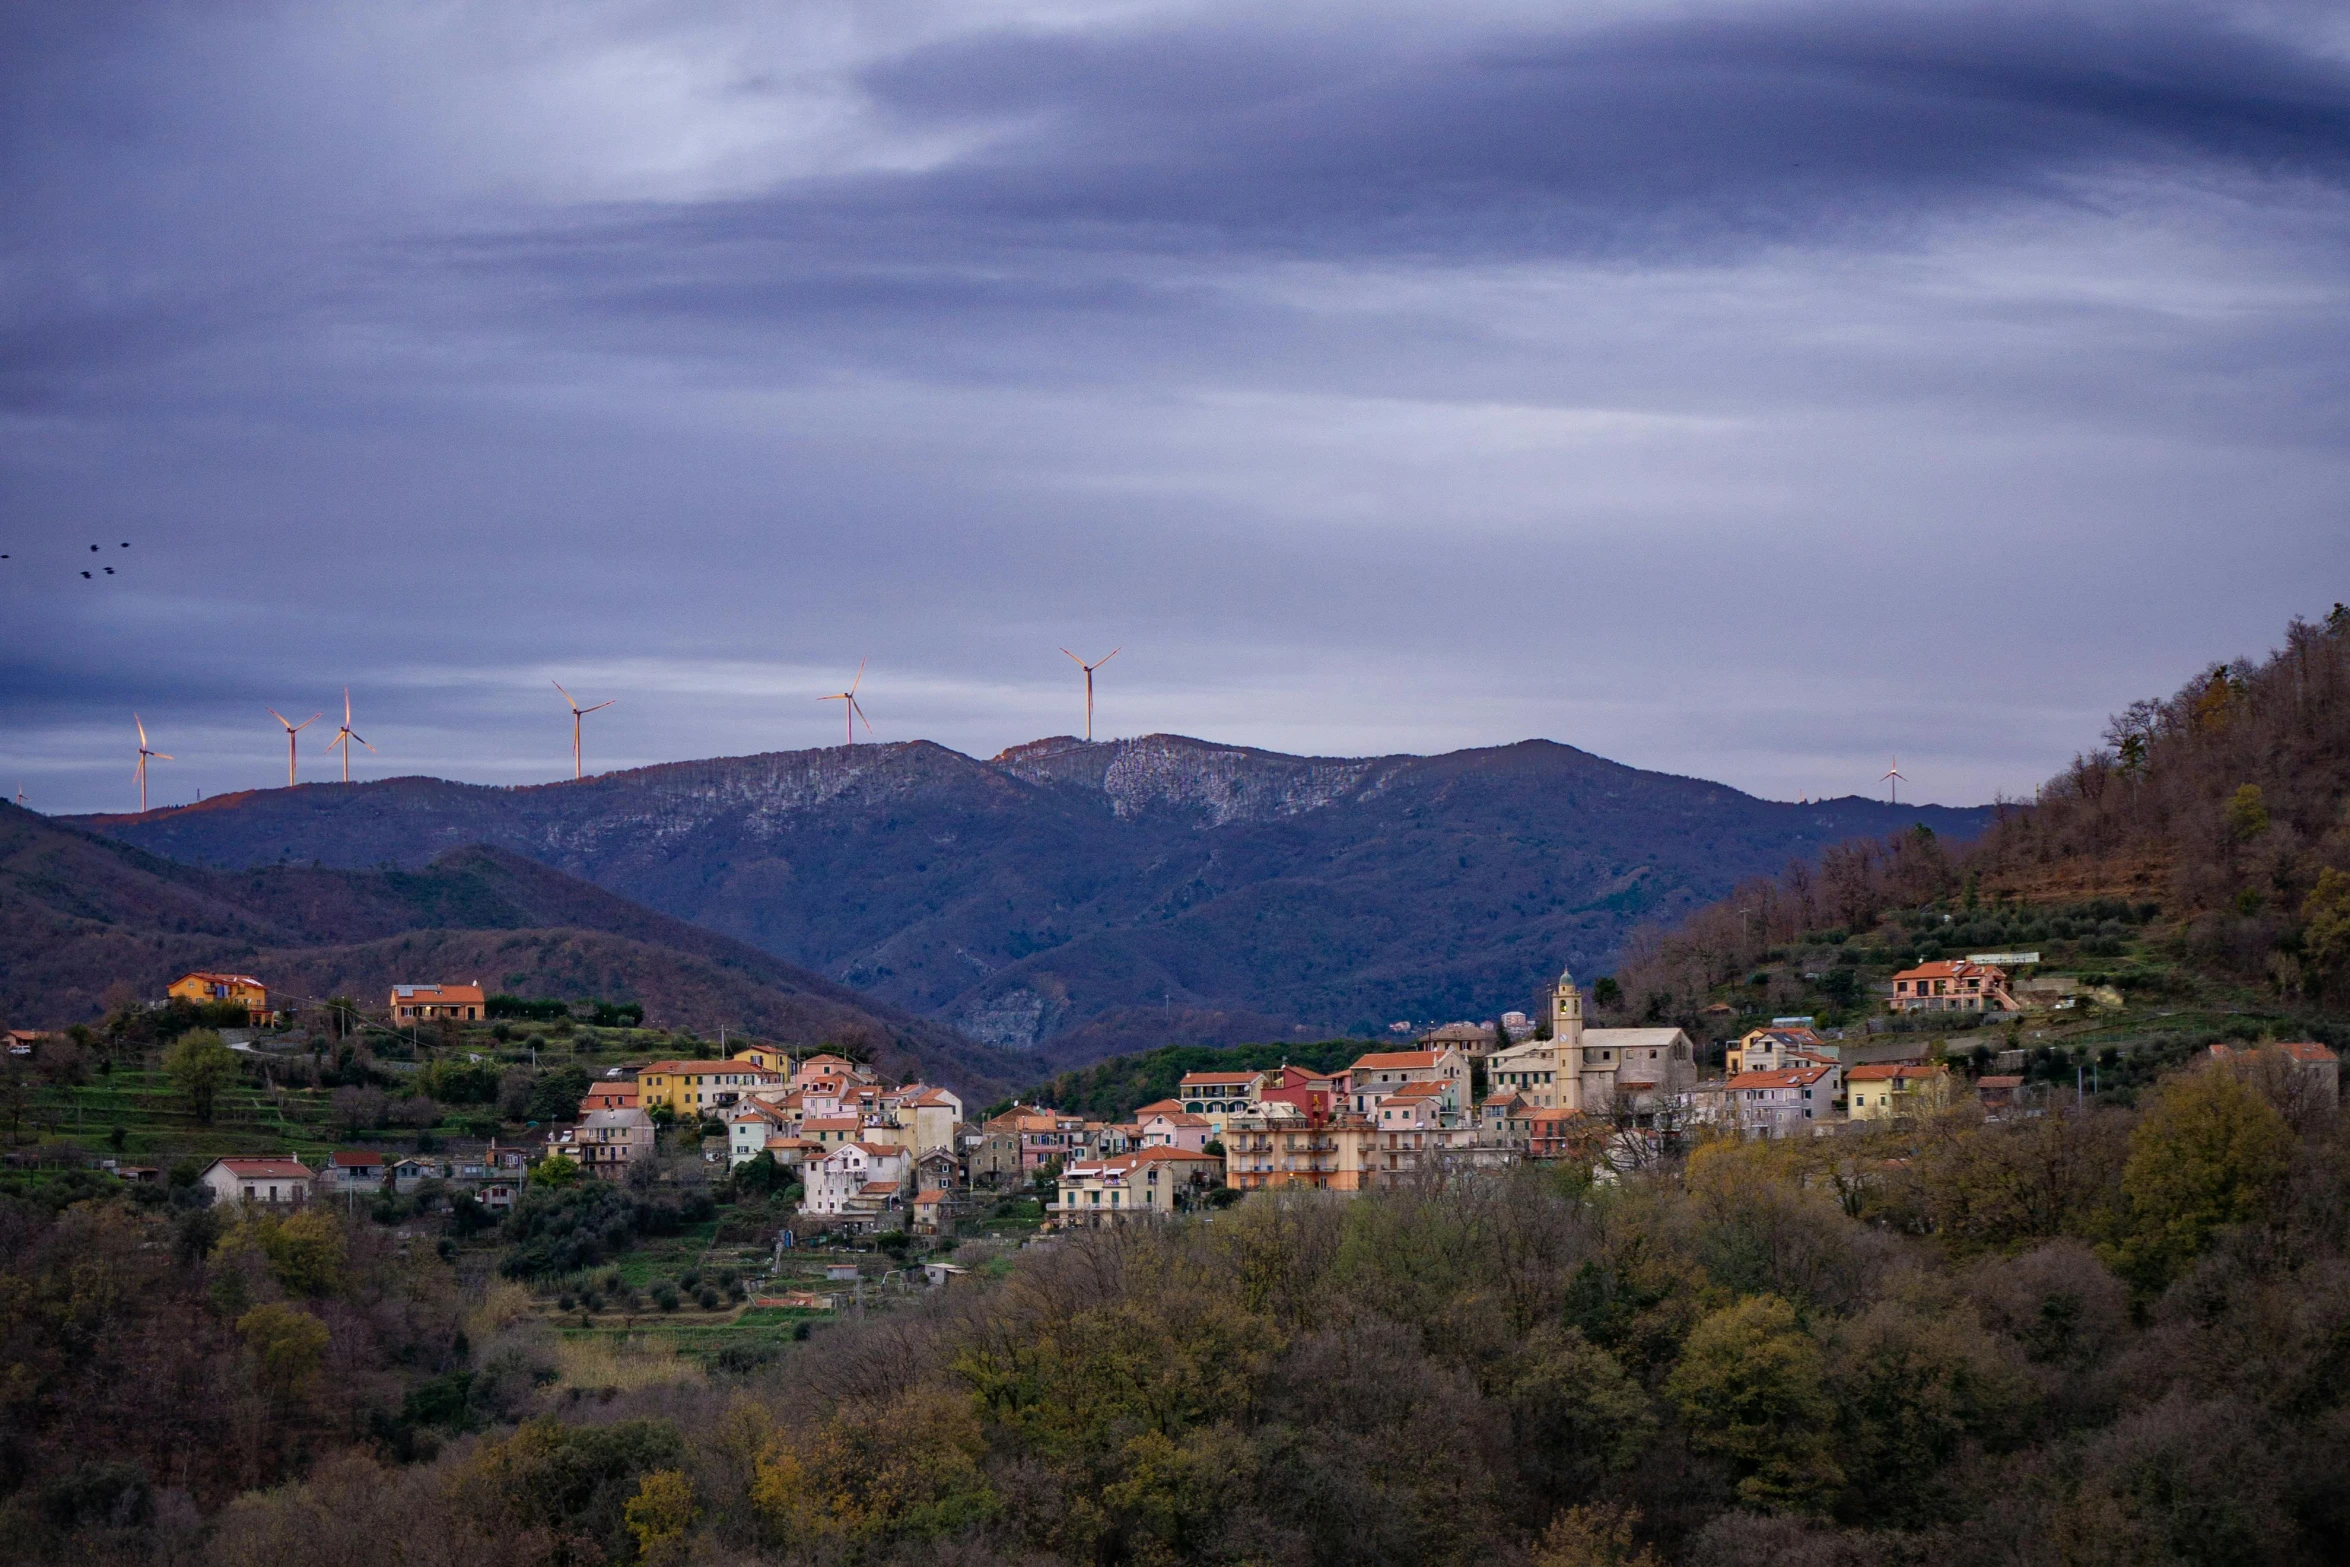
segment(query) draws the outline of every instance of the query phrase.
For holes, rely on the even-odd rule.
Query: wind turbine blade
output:
[[[351,738],[372,752],[377,749],[371,744],[365,741],[363,737],[358,736],[354,733]]]
[[[141,748],[146,747],[147,739],[143,726],[143,720],[134,712],[134,722],[137,727]]]
[[[604,709],[614,704],[617,699],[612,699],[580,711],[583,715]]]
[[[323,715],[315,713],[300,724],[291,727],[296,731],[308,727],[308,725],[318,720]]]
[[[551,681],[567,702],[576,713],[578,709],[576,701],[571,695],[566,688],[562,687],[560,683]]]
[[[853,697],[854,692],[861,686],[862,675],[866,666],[867,660],[861,659],[859,668],[853,680],[848,694]]]
[[[852,697],[850,701],[850,709],[858,719],[864,721],[869,733],[873,732],[872,727],[866,718],[860,706]]]
[[[168,753],[148,753],[158,759],[172,760],[177,758]]]
[[[1111,660],[1122,650],[1122,644],[1118,647],[1113,649],[1111,653],[1098,660],[1093,667],[1097,669]]]
[[[265,706],[265,710],[270,712],[282,725],[291,730],[294,726],[272,707]]]
[[[1065,647],[1059,649],[1082,668],[1086,668],[1084,660]]]

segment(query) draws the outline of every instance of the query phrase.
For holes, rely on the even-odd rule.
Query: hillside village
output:
[[[361,1146],[256,1146],[164,1165],[82,1152],[70,1137],[8,1150],[18,1170],[76,1164],[113,1180],[193,1185],[214,1201],[289,1210],[324,1199],[432,1198],[492,1219],[512,1213],[525,1190],[585,1179],[638,1188],[719,1181],[781,1199],[771,1241],[869,1247],[880,1238],[950,1250],[959,1231],[1018,1232],[1025,1211],[1039,1233],[1167,1218],[1283,1186],[1352,1194],[1458,1171],[1560,1163],[1602,1181],[1678,1157],[1701,1139],[1831,1138],[1858,1127],[1933,1117],[1968,1101],[1992,1119],[2041,1114],[2059,1090],[2040,1046],[2040,1081],[2010,1032],[1994,1052],[1968,1036],[2122,1000],[2110,987],[2002,968],[2025,953],[1920,961],[1881,983],[1880,1012],[1828,1029],[1809,1016],[1780,1016],[1712,1043],[1677,1026],[1603,1027],[1586,1023],[1586,993],[1567,972],[1550,987],[1546,1015],[1430,1027],[1405,1048],[1365,1048],[1341,1065],[1229,1066],[1184,1072],[1167,1095],[1112,1118],[1023,1098],[984,1114],[943,1085],[895,1081],[835,1050],[754,1042],[680,1059],[621,1060],[579,1077],[576,1103],[559,1098],[561,1074],[535,1077],[506,1120],[466,1119],[443,1131],[437,1106],[407,1109],[414,1148],[389,1149],[390,1114],[344,1115],[346,1130],[372,1133]],[[473,983],[397,984],[374,1009],[340,998],[326,1009],[340,1061],[372,1031],[389,1046],[382,1061],[447,1092],[512,1085],[499,1063],[560,1037],[515,1031],[516,1015],[571,1028],[564,1004],[491,995]],[[318,1076],[326,1045],[254,975],[200,971],[182,976],[147,1014],[182,1023],[230,1020],[221,1068],[276,1081]],[[64,1059],[80,1072],[91,1031],[8,1034],[19,1125],[34,1075]],[[2321,1042],[2212,1043],[2213,1059],[2265,1048],[2329,1105],[2338,1098],[2338,1055]],[[609,1023],[641,1023],[643,1010],[599,1004],[589,1011]],[[207,1032],[186,1030],[171,1048],[183,1054]],[[1917,1033],[1920,1021],[1959,1033]]]

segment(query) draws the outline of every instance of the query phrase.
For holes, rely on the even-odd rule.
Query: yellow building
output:
[[[244,1005],[252,1022],[257,1026],[269,1020],[270,1012],[266,988],[257,978],[239,974],[203,971],[195,971],[184,975],[168,987],[167,996],[200,1005],[235,1003]]]
[[[1950,1080],[1946,1069],[1938,1064],[1890,1063],[1852,1067],[1845,1075],[1849,1118],[1858,1122],[1926,1115],[1944,1108],[1950,1100]]]
[[[786,1080],[782,1073],[745,1059],[717,1061],[661,1061],[640,1068],[636,1081],[639,1106],[649,1112],[664,1105],[678,1118],[706,1116],[733,1104],[756,1088],[781,1088]]]

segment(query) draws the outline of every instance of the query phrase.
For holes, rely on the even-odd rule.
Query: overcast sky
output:
[[[466,4],[35,4],[0,10],[0,787],[48,810],[131,809],[134,709],[160,748],[155,803],[282,781],[284,742],[263,704],[302,719],[307,779],[352,688],[361,773],[532,782],[568,772],[569,719],[550,681],[614,707],[587,720],[590,769],[840,742],[839,690],[860,662],[873,733],[981,753],[1082,725],[1082,678],[1056,648],[1104,654],[1097,733],[1173,731],[1303,753],[1428,752],[1537,736],[1783,798],[1870,791],[1896,751],[1918,797],[1961,804],[2030,791],[2120,708],[2350,596],[2344,413],[2350,307],[2350,15],[2339,4],[1137,3]]]

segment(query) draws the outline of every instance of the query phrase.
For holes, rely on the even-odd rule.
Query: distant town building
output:
[[[1417,1042],[1422,1048],[1431,1050],[1456,1049],[1473,1062],[1485,1059],[1496,1047],[1496,1025],[1489,1023],[1478,1023],[1463,1020],[1444,1024],[1421,1035]]]
[[[297,1208],[306,1204],[313,1194],[314,1174],[298,1158],[269,1156],[232,1156],[214,1160],[199,1176],[199,1183],[211,1190],[216,1204],[232,1203],[258,1207]]]
[[[1856,1065],[1845,1072],[1849,1118],[1854,1121],[1886,1120],[1928,1114],[1946,1107],[1952,1090],[1947,1070],[1938,1063],[1883,1063]]]
[[[655,1144],[655,1126],[649,1114],[639,1107],[594,1111],[582,1116],[573,1138],[574,1155],[590,1174],[606,1179],[618,1180],[626,1174],[629,1165],[652,1156]]]
[[[1249,1110],[1256,1102],[1266,1083],[1267,1074],[1259,1070],[1239,1070],[1186,1073],[1179,1083],[1178,1092],[1185,1112],[1208,1118],[1220,1128],[1224,1116]]]
[[[1723,1085],[1722,1114],[1739,1130],[1768,1138],[1807,1134],[1814,1127],[1835,1120],[1834,1102],[1839,1088],[1838,1069],[1833,1064],[1744,1073],[1728,1078]]]
[[[1978,964],[1963,959],[1928,962],[1895,974],[1890,1005],[1895,1012],[2019,1010],[2008,990],[2005,971],[1995,966]]]
[[[480,985],[400,984],[391,988],[388,1014],[396,1025],[438,1020],[477,1021],[484,1017],[485,998]]]
[[[198,1004],[238,1004],[244,1006],[252,1024],[259,1027],[272,1017],[266,986],[254,976],[210,971],[192,971],[173,981],[167,989],[168,997]]]
[[[639,1070],[636,1080],[638,1107],[647,1111],[664,1106],[679,1119],[717,1115],[755,1089],[781,1086],[785,1080],[780,1072],[747,1060],[707,1061],[670,1060],[650,1063]]]
[[[1563,971],[1552,992],[1550,1037],[1532,1039],[1494,1054],[1486,1064],[1490,1092],[1518,1092],[1530,1108],[1572,1110],[1601,1117],[1625,1113],[1644,1123],[1692,1089],[1697,1078],[1693,1043],[1677,1028],[1586,1029],[1581,994],[1570,973]]]
[[[1226,1161],[1216,1156],[1157,1146],[1106,1159],[1076,1161],[1064,1167],[1057,1183],[1057,1199],[1047,1221],[1057,1228],[1100,1228],[1133,1221],[1168,1217],[1220,1182]]]

